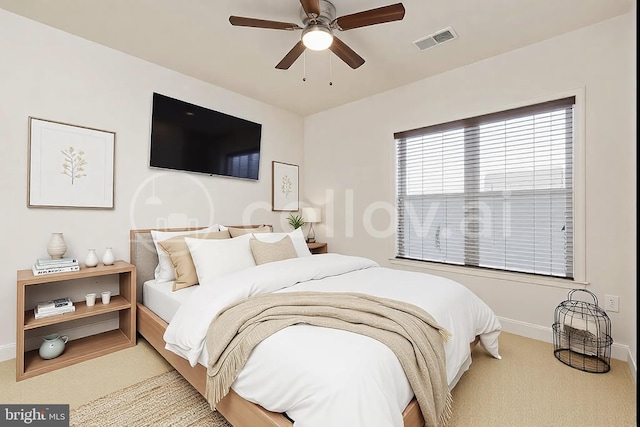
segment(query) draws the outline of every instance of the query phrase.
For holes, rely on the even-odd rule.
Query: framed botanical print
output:
[[[79,208],[114,209],[114,175],[115,133],[107,131],[29,117],[28,176],[27,206],[46,208]]]
[[[299,211],[298,165],[296,165],[272,161],[272,211]]]

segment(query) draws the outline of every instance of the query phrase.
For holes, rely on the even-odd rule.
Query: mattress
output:
[[[143,305],[152,311],[166,322],[169,323],[182,303],[187,300],[192,293],[197,289],[197,286],[187,287],[174,292],[173,289],[173,282],[158,282],[155,280],[149,280],[143,283]]]
[[[169,323],[183,302],[187,300],[199,286],[193,286],[173,291],[173,281],[167,282],[158,282],[153,279],[143,283],[143,305],[148,308],[166,322]],[[208,360],[208,354],[205,348],[198,360],[198,363],[206,367],[206,363]]]

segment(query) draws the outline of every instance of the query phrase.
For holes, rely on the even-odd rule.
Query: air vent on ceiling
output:
[[[419,50],[425,50],[453,39],[457,38],[457,35],[451,27],[447,28],[432,34],[428,36],[413,42]]]

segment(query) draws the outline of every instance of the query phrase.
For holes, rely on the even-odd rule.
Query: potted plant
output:
[[[295,229],[302,227],[305,223],[303,217],[300,215],[296,215],[290,214],[288,218],[288,223]]]

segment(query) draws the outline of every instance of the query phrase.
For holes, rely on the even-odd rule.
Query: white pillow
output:
[[[298,257],[310,256],[312,255],[307,245],[306,240],[301,228],[298,228],[293,231],[289,233],[257,233],[253,235],[256,239],[262,242],[273,243],[280,241],[284,236],[289,236],[292,241]]]
[[[169,255],[159,246],[158,242],[170,239],[170,238],[183,235],[198,233],[206,233],[219,231],[219,224],[215,224],[201,230],[179,231],[170,231],[150,230],[151,234],[158,257],[159,262],[155,270],[155,280],[158,282],[166,282],[176,280],[174,268],[171,262]]]
[[[235,238],[227,239],[197,239],[185,237],[185,241],[189,248],[199,281],[200,285],[206,285],[214,281],[219,278],[244,269],[256,266],[250,247],[249,240],[253,237],[250,233]]]

